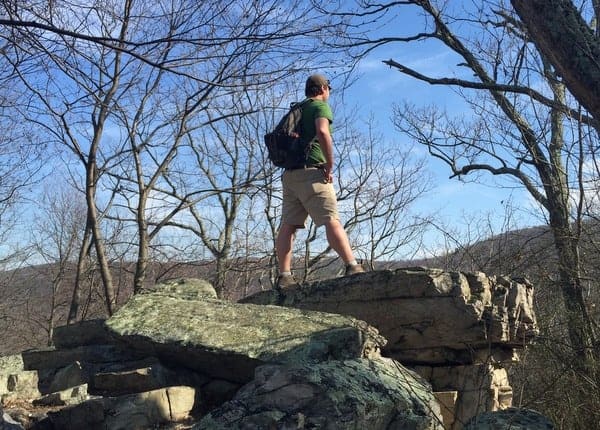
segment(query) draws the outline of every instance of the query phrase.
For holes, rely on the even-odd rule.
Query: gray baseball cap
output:
[[[308,92],[309,88],[318,88],[322,86],[326,86],[331,89],[331,86],[329,81],[324,75],[320,74],[314,74],[310,76],[309,76],[306,82],[305,91],[306,92]]]

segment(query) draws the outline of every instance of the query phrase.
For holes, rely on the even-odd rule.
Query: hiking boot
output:
[[[293,287],[298,285],[298,283],[293,276],[294,275],[279,275],[277,279],[275,288],[279,290],[280,290]]]
[[[354,265],[347,265],[345,271],[345,275],[343,276],[349,276],[354,275],[359,273],[363,273],[366,271],[365,270],[362,265],[358,264]]]

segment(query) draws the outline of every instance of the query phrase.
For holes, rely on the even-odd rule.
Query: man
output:
[[[276,287],[281,289],[298,284],[291,272],[293,242],[297,228],[304,228],[308,214],[316,225],[325,227],[328,243],[337,253],[346,265],[345,276],[364,272],[363,267],[356,262],[347,235],[338,215],[336,194],[333,185],[334,154],[331,133],[331,126],[333,115],[328,102],[331,89],[329,82],[324,75],[316,74],[311,76],[306,80],[305,94],[309,100],[303,107],[302,120],[303,137],[314,136],[312,140],[309,155],[305,165],[298,168],[285,170],[282,177],[283,191],[283,201],[282,220],[276,242],[276,249],[279,265],[279,274]]]

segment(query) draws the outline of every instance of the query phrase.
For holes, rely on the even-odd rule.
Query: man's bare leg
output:
[[[355,260],[349,241],[348,237],[343,226],[339,220],[333,219],[324,224],[326,231],[326,236],[330,246],[336,251],[345,264],[349,264]]]
[[[292,254],[292,249],[296,230],[296,226],[287,224],[281,224],[276,241],[276,251],[279,267],[279,273],[291,272]]]

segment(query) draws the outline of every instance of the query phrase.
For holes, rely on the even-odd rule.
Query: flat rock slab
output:
[[[196,387],[200,387],[206,385],[210,381],[193,372],[183,368],[177,369],[169,369],[158,363],[142,368],[117,372],[104,372],[93,375],[93,385],[96,393],[109,393],[112,395],[122,395],[148,391],[173,385],[182,385]]]
[[[53,344],[56,349],[67,349],[82,346],[114,343],[115,340],[105,324],[106,319],[92,319],[77,322],[69,325],[55,327],[53,331]],[[154,294],[191,299],[211,298],[216,299],[217,297],[216,291],[208,281],[202,279],[188,278],[176,278],[146,287],[141,294]],[[8,363],[9,357],[0,357],[0,368],[2,368],[4,363]]]
[[[358,429],[381,430],[398,429],[443,430],[440,409],[427,384],[416,375],[392,360],[380,358],[372,360],[363,359],[340,361],[333,361],[311,365],[270,365],[257,368],[255,380],[243,387],[233,399],[210,413],[194,426],[193,430],[290,429],[330,429],[343,430]]]
[[[250,381],[257,366],[267,363],[295,363],[350,359],[378,355],[385,341],[374,328],[352,317],[276,306],[263,306],[235,303],[214,299],[179,296],[175,293],[137,294],[106,322],[108,329],[122,341],[130,344],[132,350],[142,351],[158,357],[165,363],[187,367],[215,378],[244,383]]]
[[[527,281],[490,276],[480,273],[449,272],[438,269],[416,267],[403,269],[375,271],[357,275],[305,284],[284,291],[280,294],[274,291],[267,291],[242,299],[239,303],[270,304],[350,315],[376,327],[389,342],[383,353],[405,363],[428,363],[437,364],[451,361],[469,363],[472,350],[492,347],[521,348],[532,340],[539,332],[533,307],[533,287]]]
[[[105,345],[86,345],[65,349],[58,349],[53,347],[29,350],[22,352],[22,356],[25,369],[30,370],[56,369],[68,366],[77,361],[88,363],[108,363],[138,360],[144,359],[146,356],[143,352],[127,349],[115,344],[107,344]]]
[[[81,385],[72,387],[45,395],[33,400],[32,403],[39,406],[62,406],[78,404],[87,400],[88,398],[87,384],[83,384]]]
[[[68,325],[55,327],[53,333],[53,344],[55,348],[62,349],[91,345],[102,344],[109,344],[115,341],[113,340],[105,325],[105,320],[101,319],[83,320],[82,321]]]

